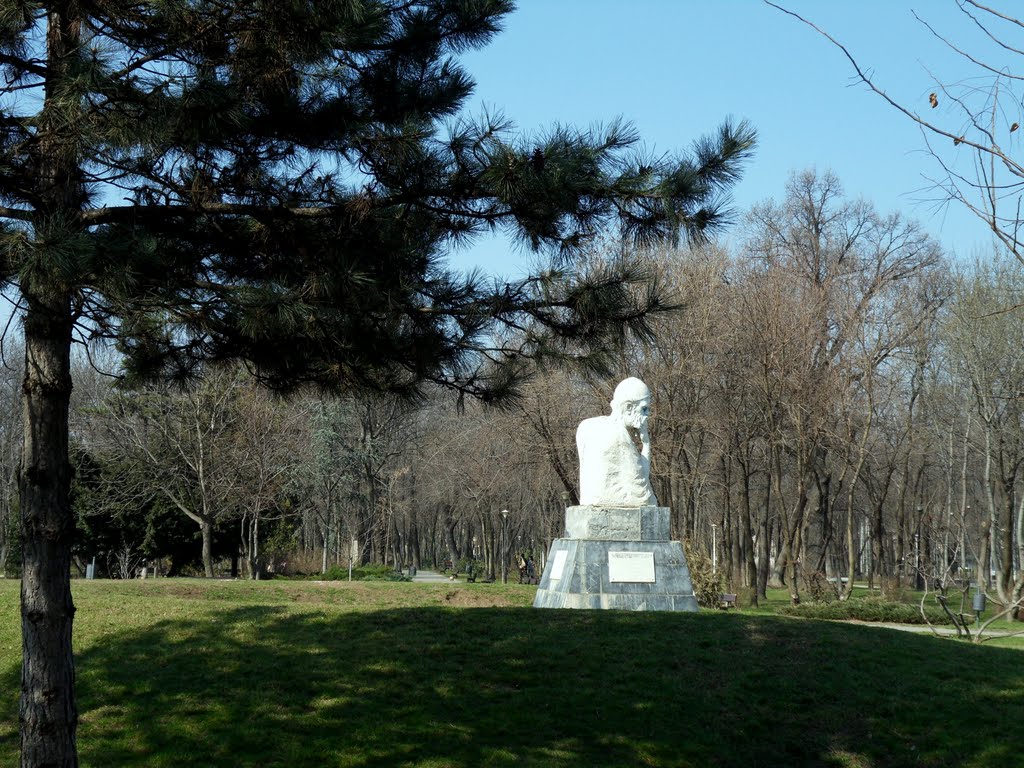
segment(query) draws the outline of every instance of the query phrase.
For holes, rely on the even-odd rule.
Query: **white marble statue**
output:
[[[581,422],[577,431],[577,445],[580,462],[580,505],[633,507],[658,505],[650,481],[650,440],[647,425],[650,407],[650,390],[640,379],[631,376],[619,383],[614,392],[610,415],[590,418]],[[634,435],[639,438],[641,449],[637,449]]]

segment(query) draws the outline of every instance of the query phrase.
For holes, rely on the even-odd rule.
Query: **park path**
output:
[[[449,582],[449,578],[447,575],[433,571],[419,569],[413,577],[411,581],[415,582],[432,583]]]
[[[933,630],[926,625],[916,625],[849,620],[842,623],[853,624],[878,628],[889,629],[922,634],[931,634]],[[988,628],[985,632],[985,636],[992,637],[1004,637],[1019,634],[1020,631],[994,629]],[[956,635],[955,628],[945,625],[934,626],[934,633],[942,635]],[[973,624],[970,628],[972,636],[976,633],[976,628]]]

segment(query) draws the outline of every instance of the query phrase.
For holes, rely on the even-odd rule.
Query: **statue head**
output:
[[[613,414],[619,415],[626,426],[641,430],[649,419],[651,394],[648,387],[639,379],[635,377],[629,377],[618,384],[614,392],[611,406]]]

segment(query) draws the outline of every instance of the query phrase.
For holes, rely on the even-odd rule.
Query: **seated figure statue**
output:
[[[632,507],[657,505],[657,501],[650,483],[650,440],[647,425],[650,406],[650,390],[641,380],[631,377],[624,380],[616,387],[611,404],[611,415],[585,419],[577,429],[577,445],[580,462],[580,505]],[[634,435],[640,438],[641,450],[637,450]]]

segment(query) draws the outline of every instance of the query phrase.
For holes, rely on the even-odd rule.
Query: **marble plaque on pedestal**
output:
[[[613,551],[608,553],[609,583],[656,583],[654,552]]]
[[[560,580],[562,577],[568,554],[565,550],[562,550],[554,553],[551,571],[550,579],[554,581]]]

